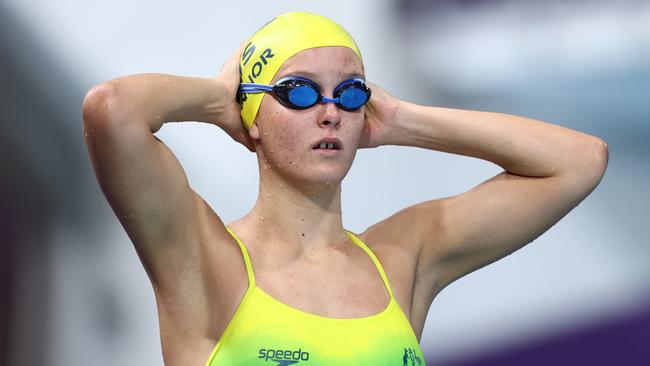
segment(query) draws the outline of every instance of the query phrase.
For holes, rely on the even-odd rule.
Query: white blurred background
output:
[[[650,250],[649,241],[650,125],[650,1],[397,0],[248,2],[162,1],[0,0],[0,254],[0,364],[61,366],[92,365],[162,365],[154,294],[132,245],[104,199],[92,173],[83,142],[80,107],[85,92],[97,83],[126,74],[157,72],[208,77],[216,74],[224,60],[251,34],[274,16],[292,10],[311,11],[330,17],[348,29],[362,49],[368,78],[396,96],[420,104],[495,111],[526,115],[599,136],[609,143],[610,163],[605,178],[589,198],[552,229],[525,248],[450,285],[433,302],[421,342],[428,365],[521,364],[521,360],[578,358],[595,365],[611,357],[629,365],[650,354],[639,345],[650,345]],[[344,184],[344,224],[356,233],[411,203],[461,193],[499,172],[499,167],[480,160],[412,148],[386,147],[361,151]],[[157,135],[170,146],[182,163],[194,188],[229,222],[244,215],[256,201],[257,169],[255,157],[217,128],[201,123],[165,125]],[[575,341],[584,348],[566,350]]]

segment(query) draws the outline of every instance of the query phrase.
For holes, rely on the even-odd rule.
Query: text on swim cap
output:
[[[254,83],[256,78],[260,75],[265,65],[268,63],[268,59],[274,57],[274,55],[271,48],[266,48],[259,56],[259,60],[254,63],[249,73],[246,77],[250,83]],[[251,43],[249,43],[244,50],[241,59],[244,67],[247,65],[255,51],[256,46]]]

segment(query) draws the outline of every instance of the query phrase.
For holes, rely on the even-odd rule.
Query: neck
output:
[[[324,249],[344,242],[348,239],[342,225],[341,202],[341,182],[333,183],[329,182],[317,184],[297,183],[284,178],[269,169],[261,172],[258,199],[254,207],[249,214],[242,219],[242,223],[249,229],[254,231],[267,242],[274,242],[300,252],[306,249]]]

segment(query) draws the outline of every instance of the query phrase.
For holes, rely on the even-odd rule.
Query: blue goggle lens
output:
[[[307,108],[317,103],[319,98],[319,93],[311,87],[306,85],[297,85],[288,90],[287,95],[288,101],[296,106],[303,108]]]
[[[369,100],[369,95],[363,90],[355,86],[351,86],[342,91],[338,97],[339,99],[339,104],[348,109],[355,109],[359,108],[365,104]]]

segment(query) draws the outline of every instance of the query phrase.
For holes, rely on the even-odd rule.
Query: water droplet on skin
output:
[[[161,120],[161,115],[157,115],[156,119],[157,118],[159,120]]]
[[[112,108],[112,104],[111,103],[107,103],[106,107],[107,107],[108,110],[111,110]]]
[[[265,217],[264,216],[260,216],[260,218],[263,222],[265,219]]]
[[[85,133],[84,136],[87,137],[88,137],[88,133]]]

